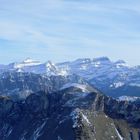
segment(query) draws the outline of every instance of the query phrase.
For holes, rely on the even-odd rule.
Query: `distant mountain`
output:
[[[49,77],[52,76],[63,76],[72,75],[74,74],[79,76],[86,80],[86,81],[92,85],[97,88],[105,94],[116,98],[122,96],[126,95],[127,96],[140,96],[140,66],[136,66],[132,67],[128,66],[123,60],[119,60],[115,62],[111,61],[109,58],[105,57],[99,57],[101,58],[96,58],[92,59],[86,58],[82,59],[78,59],[74,61],[64,62],[55,64],[50,61],[43,63],[40,62],[29,58],[21,62],[16,63],[12,63],[8,65],[0,65],[0,73],[7,72],[14,72],[31,73],[45,75]]]
[[[134,97],[128,96],[121,96],[117,99],[120,101],[126,101],[131,102],[140,101],[140,97],[138,97],[132,96]]]
[[[38,61],[34,60],[30,59],[32,58],[28,58],[23,61],[21,62],[15,62],[8,65],[1,65],[0,69],[1,73],[4,72],[12,71],[19,72],[31,73],[42,74],[46,74],[47,76],[58,75],[65,75],[65,72],[61,71],[59,71],[55,65],[50,61],[46,62],[47,63],[42,63]]]
[[[138,66],[131,67],[126,64],[123,60],[115,61],[117,62],[112,62],[109,58],[105,57],[101,57],[101,58],[90,59],[88,58],[82,59],[78,59],[74,61],[70,62],[65,62],[57,64],[57,67],[61,70],[67,71],[70,74],[74,73],[82,77],[88,81],[88,82],[96,87],[100,90],[107,95],[114,97],[117,97],[125,95],[132,96],[140,96],[140,67]]]

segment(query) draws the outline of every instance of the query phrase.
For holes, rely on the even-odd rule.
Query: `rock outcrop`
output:
[[[74,87],[70,87],[53,93],[43,92],[32,93],[27,97],[24,100],[14,101],[8,97],[0,97],[0,140],[12,140],[14,139],[19,140],[81,140],[140,140],[140,110],[139,108],[140,102],[132,102],[118,101],[109,97],[105,96],[96,90],[93,92],[84,92],[80,88]]]

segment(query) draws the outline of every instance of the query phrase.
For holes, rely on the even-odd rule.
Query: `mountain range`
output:
[[[11,63],[8,65],[0,65],[0,72],[1,74],[5,72],[12,72],[31,73],[45,75],[48,77],[53,76],[62,76],[64,77],[70,75],[74,75],[72,74],[79,76],[85,80],[90,84],[97,88],[105,94],[109,96],[111,96],[115,98],[122,96],[140,96],[140,66],[133,66],[133,67],[126,64],[123,60],[119,60],[115,62],[111,61],[109,58],[105,57],[99,57],[101,58],[88,59],[90,58],[78,59],[74,61],[58,63],[55,64],[50,61],[45,62],[47,63],[42,63],[38,61],[28,58],[25,60],[21,62],[17,62]]]
[[[80,59],[70,62],[66,62],[53,64],[51,61],[44,63],[34,60],[28,58],[22,62],[16,63],[11,63],[7,65],[0,65],[0,140],[140,140],[140,97],[139,93],[140,89],[139,84],[140,68],[139,66],[131,67],[127,65],[124,61],[120,60],[116,62],[113,62],[106,57],[100,57],[102,58],[90,59]]]

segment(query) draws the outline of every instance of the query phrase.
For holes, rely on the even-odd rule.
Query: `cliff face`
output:
[[[0,95],[7,96],[8,96],[14,100],[23,100],[31,94],[31,93],[35,93],[39,91],[44,91],[47,93],[55,92],[56,91],[60,89],[63,85],[67,83],[71,83],[73,82],[82,84],[86,85],[88,83],[80,77],[76,75],[69,75],[65,77],[66,76],[51,76],[49,77],[45,75],[36,74],[32,73],[26,73],[10,72],[6,72],[1,74],[0,75]]]
[[[26,99],[18,101],[14,101],[10,98],[5,96],[1,96],[0,101],[0,140],[12,140],[14,139],[19,140],[81,140],[139,140],[140,138],[140,102],[138,101],[134,103],[117,101],[109,97],[103,95],[96,91],[90,93],[84,92],[80,89],[76,87],[71,87],[52,93],[47,93],[43,92],[33,93],[29,95]]]

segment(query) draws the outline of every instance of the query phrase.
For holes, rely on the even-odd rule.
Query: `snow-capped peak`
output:
[[[127,65],[126,62],[122,60],[118,60],[118,61],[113,64],[115,64],[117,68],[125,67],[129,67],[128,63]]]
[[[31,59],[32,58],[28,58],[23,61],[18,63],[16,63],[14,64],[14,68],[20,68],[28,66],[40,65],[41,63],[39,61]]]
[[[21,63],[41,63],[39,61],[31,59],[32,58],[27,58]]]
[[[125,83],[121,82],[115,82],[117,83],[112,83],[110,86],[110,88],[117,88],[121,87],[125,85]]]
[[[47,63],[42,63],[39,61],[31,59],[32,58],[28,58],[24,60],[25,61],[14,63],[12,63],[8,65],[7,66],[6,72],[8,70],[14,70],[18,72],[28,72],[40,74],[45,74],[49,76],[54,75],[61,75],[63,76],[68,75],[66,70],[60,70],[55,64],[50,61],[45,62]]]
[[[55,67],[55,64],[50,61],[49,61],[47,62],[46,63],[46,67],[49,68]]]
[[[56,66],[50,61],[46,62],[45,65],[46,73],[49,75],[56,75],[58,72],[58,70]]]

